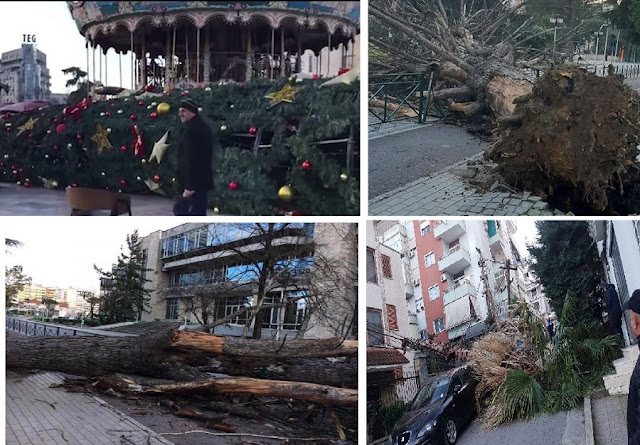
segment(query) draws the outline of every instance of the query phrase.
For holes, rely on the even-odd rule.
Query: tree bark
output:
[[[28,337],[16,334],[9,337],[7,343],[7,369],[37,369],[63,372],[75,375],[98,376],[113,373],[122,373],[177,380],[190,380],[205,375],[192,364],[232,375],[276,378],[328,384],[339,386],[355,386],[357,381],[357,342],[338,339],[310,339],[285,341],[257,340],[215,336],[193,331],[179,331],[173,326],[147,336],[133,337]],[[328,361],[327,357],[347,357]]]
[[[396,114],[400,116],[411,117],[417,117],[417,113],[412,109],[408,107],[403,106],[398,110]],[[378,99],[374,99],[369,102],[369,106],[380,108],[384,108],[385,106],[384,102]],[[389,110],[394,111],[400,107],[396,104],[387,102],[386,107]]]
[[[356,408],[358,399],[357,390],[338,388],[309,383],[256,379],[239,377],[218,379],[214,378],[200,380],[196,381],[154,386],[143,390],[146,394],[183,394],[200,393],[204,391],[211,391],[223,394],[249,394],[270,397],[283,398],[315,403],[326,406],[336,406]]]

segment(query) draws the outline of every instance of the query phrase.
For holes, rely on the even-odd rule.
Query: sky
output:
[[[7,238],[18,240],[23,243],[22,247],[10,248],[5,258],[6,266],[22,265],[25,273],[32,277],[33,283],[49,287],[73,287],[85,290],[99,290],[99,276],[93,268],[94,264],[103,269],[110,270],[112,264],[117,262],[121,246],[126,246],[126,236],[138,228],[141,237],[157,230],[165,230],[179,225],[183,222],[174,218],[76,217],[31,218],[4,218],[0,228]]]
[[[84,38],[80,33],[68,9],[66,2],[59,1],[55,2],[9,2],[2,1],[0,5],[0,27],[2,34],[0,41],[0,53],[18,49],[22,46],[24,34],[36,35],[36,48],[47,55],[47,64],[51,77],[51,93],[67,93],[66,80],[70,78],[61,73],[64,68],[75,66],[87,71],[87,57]],[[107,64],[108,70],[107,79],[110,86],[120,86],[118,57],[112,49],[107,55],[108,60]],[[131,88],[130,69],[130,56],[122,55],[123,88]],[[98,52],[96,52],[96,70],[99,70]],[[89,78],[93,80],[92,69]],[[90,65],[92,65],[92,55],[90,55]],[[102,66],[104,71],[105,64],[104,59]],[[101,76],[104,84],[105,76]]]
[[[531,218],[519,218],[515,221],[517,229],[515,234],[513,235],[513,239],[520,254],[524,257],[529,257],[529,254],[525,245],[535,243],[538,233],[537,229],[535,226],[535,221]]]

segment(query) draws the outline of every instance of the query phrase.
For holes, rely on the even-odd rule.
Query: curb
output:
[[[595,445],[594,432],[592,413],[591,400],[590,396],[588,394],[584,399],[584,412],[585,434],[585,445]]]

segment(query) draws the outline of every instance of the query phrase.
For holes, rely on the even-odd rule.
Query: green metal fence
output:
[[[388,122],[399,117],[398,113],[403,107],[415,111],[418,123],[424,123],[428,114],[433,85],[433,72],[431,72],[428,81],[426,77],[426,72],[416,73],[374,74],[369,76],[369,113],[377,118],[376,124]],[[382,111],[377,107],[371,106],[374,99],[382,102]],[[418,108],[409,100],[418,95]],[[394,110],[388,109],[388,103],[392,103],[398,107]]]

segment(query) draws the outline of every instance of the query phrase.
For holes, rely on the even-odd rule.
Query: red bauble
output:
[[[77,186],[78,188],[78,184],[76,183],[72,183],[71,186],[72,187],[76,188]]]
[[[120,184],[122,187],[126,187],[127,183],[126,180],[122,179],[121,181],[120,179]]]
[[[82,135],[78,134],[77,135],[76,137],[78,141],[81,141],[83,139]]]
[[[134,121],[138,118],[137,117],[135,114],[132,114],[130,117],[131,120]]]
[[[25,182],[24,185],[25,188],[30,188],[30,182]]]
[[[127,150],[127,146],[123,145],[120,148],[121,152],[126,152]]]
[[[7,126],[6,128],[6,132],[10,132],[12,131],[12,127],[11,126]]]
[[[115,102],[111,102],[110,105],[111,107],[115,107],[116,105],[116,103]]]
[[[186,96],[190,93],[187,91],[183,91],[181,94],[181,96]]]
[[[19,174],[22,174],[24,171],[23,167],[22,169],[21,167],[18,171]]]
[[[150,114],[150,118],[153,119],[157,118],[158,114],[157,112],[151,112]]]
[[[251,135],[253,135],[257,134],[258,130],[256,127],[250,127],[249,130],[248,130]]]
[[[0,162],[0,167],[4,167],[5,165],[5,163],[4,162]]]
[[[17,170],[17,167],[15,165],[11,165],[10,170],[13,171]]]
[[[316,74],[312,76],[312,79],[315,80],[319,80],[321,76],[317,74]]]
[[[145,105],[144,101],[140,100],[138,103],[138,106],[143,107]]]
[[[155,182],[159,182],[161,178],[160,177],[160,176],[156,174],[153,178]]]
[[[311,165],[310,161],[306,160],[301,164],[301,168],[306,171],[310,170],[311,169]]]
[[[54,118],[53,120],[54,124],[58,124],[59,123],[59,119],[58,118]]]
[[[153,92],[155,87],[152,85],[148,85],[143,89],[147,92]]]
[[[55,145],[53,147],[54,152],[55,151],[59,151],[59,146]]]
[[[105,114],[106,117],[110,117],[111,116],[111,112],[110,111],[106,111]],[[113,107],[113,104],[112,105]]]
[[[105,190],[110,191],[110,187],[106,186],[105,189]]]
[[[34,134],[33,133],[29,133],[28,136],[28,138],[32,139],[34,136]]]
[[[238,186],[238,183],[234,181],[233,181],[229,183],[229,189],[232,190],[237,190]]]
[[[64,124],[58,124],[56,128],[56,132],[59,134],[63,134],[66,130],[66,125]]]

